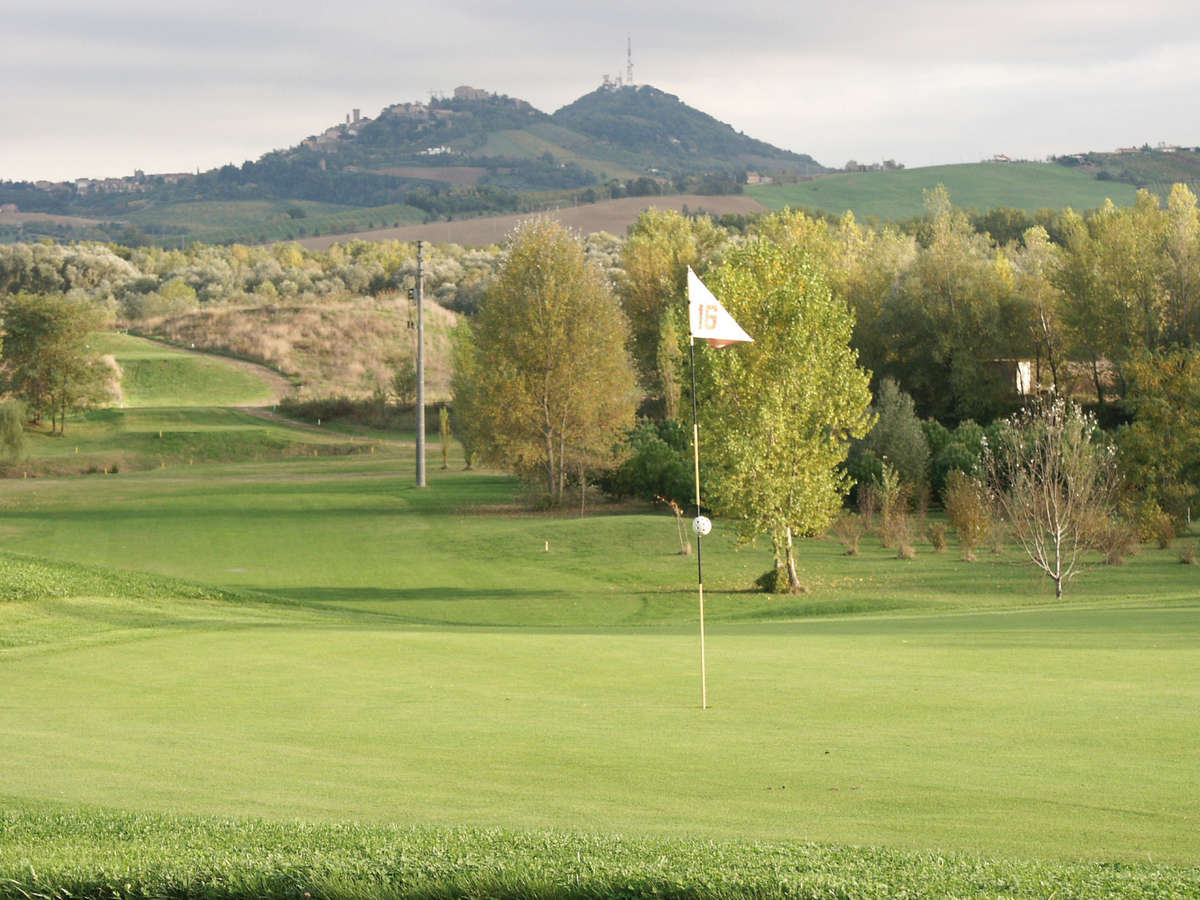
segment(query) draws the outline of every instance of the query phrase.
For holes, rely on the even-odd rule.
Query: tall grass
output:
[[[351,898],[600,898],[623,897],[696,898],[895,898],[899,897],[1096,898],[1193,897],[1200,893],[1200,869],[1183,866],[1022,861],[933,851],[917,852],[799,842],[736,843],[689,839],[657,839],[551,831],[291,823],[100,812],[0,811],[0,898],[52,900],[149,897],[332,899]]]

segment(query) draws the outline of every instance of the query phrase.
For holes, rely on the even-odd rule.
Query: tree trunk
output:
[[[786,530],[786,563],[790,587],[793,592],[797,592],[801,589],[801,585],[796,568],[793,550],[793,540],[790,525]]]
[[[555,467],[556,458],[554,449],[553,436],[548,429],[545,436],[546,444],[546,463],[547,491],[552,500],[555,496],[555,489],[557,482]]]
[[[1098,405],[1102,410],[1105,405],[1105,399],[1098,367],[1098,360],[1094,355],[1092,358],[1092,365],[1094,382],[1097,394]]]
[[[585,514],[586,488],[585,467],[581,460],[579,467],[580,493],[580,518],[583,518]]]

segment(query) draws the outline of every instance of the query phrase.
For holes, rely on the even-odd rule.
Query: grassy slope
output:
[[[412,307],[407,298],[397,296],[295,306],[287,305],[247,308],[210,308],[143,324],[148,331],[176,344],[232,354],[240,358],[257,360],[289,375],[296,384],[296,393],[302,397],[342,395],[369,397],[376,388],[390,386],[399,358],[413,353],[414,333],[408,326]],[[425,367],[427,402],[449,398],[450,366],[449,338],[458,316],[434,303],[425,303],[424,321],[426,330]]]
[[[1079,171],[1056,165],[1031,163],[1003,164],[980,163],[907,169],[893,172],[865,173],[834,175],[796,184],[746,187],[746,193],[772,210],[790,206],[823,210],[838,214],[852,209],[858,218],[903,219],[924,213],[922,191],[944,184],[957,208],[982,210],[1004,206],[1033,212],[1042,208],[1061,209],[1069,206],[1081,211],[1100,206],[1108,199],[1119,205],[1131,205],[1137,190],[1129,185],[1112,182],[1100,182]]]
[[[735,554],[721,537],[705,544],[710,599],[710,711],[698,711],[691,560],[676,556],[673,520],[649,515],[562,519],[503,512],[514,486],[498,476],[432,471],[433,487],[418,492],[393,460],[358,458],[173,470],[105,479],[3,483],[5,547],[41,557],[144,571],[222,594],[201,603],[205,617],[232,595],[227,615],[199,626],[186,611],[144,631],[138,643],[83,641],[88,621],[109,633],[135,613],[88,599],[143,591],[89,586],[50,601],[27,597],[2,605],[5,616],[26,616],[23,643],[37,642],[29,611],[58,622],[53,653],[33,648],[0,654],[8,699],[0,710],[0,795],[23,807],[45,802],[212,815],[477,825],[728,838],[808,839],[1046,857],[1194,860],[1198,852],[1194,711],[1200,704],[1200,615],[1192,571],[1166,553],[1146,551],[1123,570],[1094,570],[1074,585],[1072,605],[1048,606],[1046,589],[1009,555],[970,565],[926,551],[908,564],[875,547],[850,560],[822,541],[804,547],[813,609],[909,607],[886,616],[800,618],[796,602],[740,592],[765,563],[762,552]]]
[[[217,358],[204,357],[130,335],[105,333],[94,343],[100,353],[114,355],[122,371],[122,407],[255,406],[270,402],[275,394],[274,379],[268,380],[262,375]]]
[[[52,475],[111,472],[153,468],[165,465],[308,456],[319,454],[369,453],[378,440],[349,441],[343,436],[312,430],[298,430],[282,422],[228,407],[260,407],[278,392],[281,379],[256,367],[179,350],[129,335],[105,334],[98,337],[98,351],[115,356],[123,373],[121,406],[88,412],[69,421],[63,435],[51,435],[44,429],[27,429],[28,455],[21,461],[0,466],[0,472],[12,475]]]
[[[488,155],[522,158],[536,158],[549,151],[560,163],[577,163],[582,169],[594,171],[598,177],[603,171],[611,177],[624,178],[638,178],[642,173],[612,161],[604,161],[572,149],[560,142],[562,135],[555,133],[562,130],[552,125],[546,125],[538,129],[498,131],[490,133],[482,152]]]

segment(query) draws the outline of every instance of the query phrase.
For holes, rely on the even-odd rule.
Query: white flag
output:
[[[740,342],[754,341],[737,323],[689,267],[688,272],[688,288],[691,337],[705,339],[714,347],[721,347]]]

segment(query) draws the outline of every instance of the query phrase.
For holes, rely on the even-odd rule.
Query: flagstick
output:
[[[698,576],[700,640],[701,684],[702,709],[707,709],[705,638],[703,578],[702,561],[702,536],[696,532]],[[696,499],[696,517],[701,516],[697,403],[694,348],[696,339],[691,336],[689,348],[691,367],[693,422],[694,468]]]

